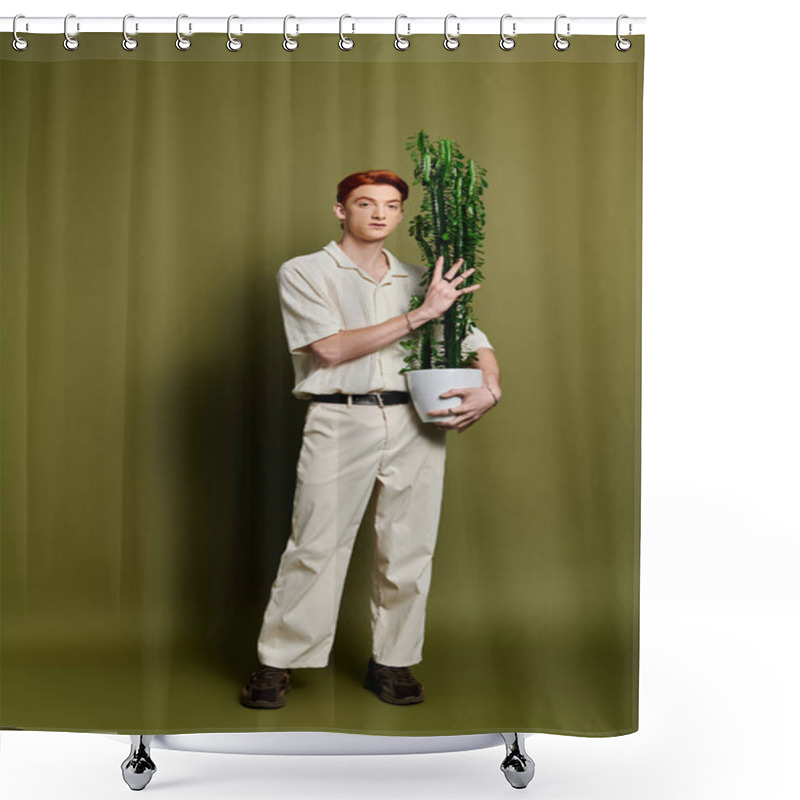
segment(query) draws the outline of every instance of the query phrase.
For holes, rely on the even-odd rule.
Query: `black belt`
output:
[[[353,404],[379,405],[390,405],[408,403],[410,399],[410,393],[402,391],[386,391],[388,392],[363,394],[346,394],[342,393],[326,394],[313,394],[310,400],[318,402],[348,403],[350,397]]]

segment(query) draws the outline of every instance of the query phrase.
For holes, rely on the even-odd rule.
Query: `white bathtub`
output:
[[[121,766],[123,778],[132,789],[141,790],[148,784],[156,770],[150,748],[213,753],[266,755],[369,755],[412,754],[465,751],[495,747],[502,743],[506,745],[506,755],[501,764],[501,768],[508,782],[515,788],[525,788],[534,776],[535,763],[525,751],[524,742],[529,733],[499,733],[441,736],[389,736],[320,732],[236,732],[220,733],[133,735],[101,734],[108,738],[130,743],[130,753]]]

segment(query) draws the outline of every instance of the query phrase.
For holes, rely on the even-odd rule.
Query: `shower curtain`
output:
[[[284,51],[282,35],[246,35],[241,52],[227,51],[225,34],[202,34],[183,52],[172,34],[146,34],[135,51],[123,50],[118,33],[85,34],[73,52],[55,35],[32,35],[27,51],[16,52],[7,33],[0,35],[2,124],[2,567],[0,722],[3,728],[99,732],[331,731],[409,736],[520,731],[592,736],[627,735],[638,728],[642,113],[644,37],[620,53],[613,36],[575,36],[565,52],[553,48],[553,36],[528,35],[504,52],[496,35],[469,35],[451,52],[433,35],[411,37],[412,47],[398,52],[392,35],[361,35],[349,52],[338,48],[339,35],[305,34],[295,52]],[[240,686],[255,665],[258,629],[291,527],[297,461],[307,404],[291,394],[294,380],[275,279],[281,263],[341,239],[334,206],[337,183],[351,172],[393,170],[411,186],[404,221],[384,246],[406,264],[426,265],[408,225],[423,201],[406,142],[421,129],[434,141],[449,138],[486,170],[483,287],[474,295],[474,311],[501,367],[502,400],[464,434],[448,433],[443,498],[426,616],[423,659],[412,670],[425,686],[426,702],[406,707],[383,703],[362,685],[371,645],[369,608],[374,496],[364,516],[349,565],[330,663],[326,668],[294,669],[294,688],[284,708],[256,711],[238,704]]]

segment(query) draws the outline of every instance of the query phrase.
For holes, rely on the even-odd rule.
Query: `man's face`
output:
[[[403,217],[401,193],[395,187],[387,184],[364,184],[351,191],[344,204],[336,203],[333,210],[344,223],[344,231],[357,238],[366,241],[377,241],[385,238],[396,229]]]

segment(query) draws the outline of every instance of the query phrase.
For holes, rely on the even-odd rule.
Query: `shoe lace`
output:
[[[264,688],[276,686],[287,680],[287,675],[285,671],[262,665],[255,672],[251,678],[250,684],[255,687],[260,687]]]
[[[388,677],[390,677],[397,683],[401,684],[416,685],[417,681],[412,674],[409,666],[399,667],[393,667],[383,666],[382,669]]]

